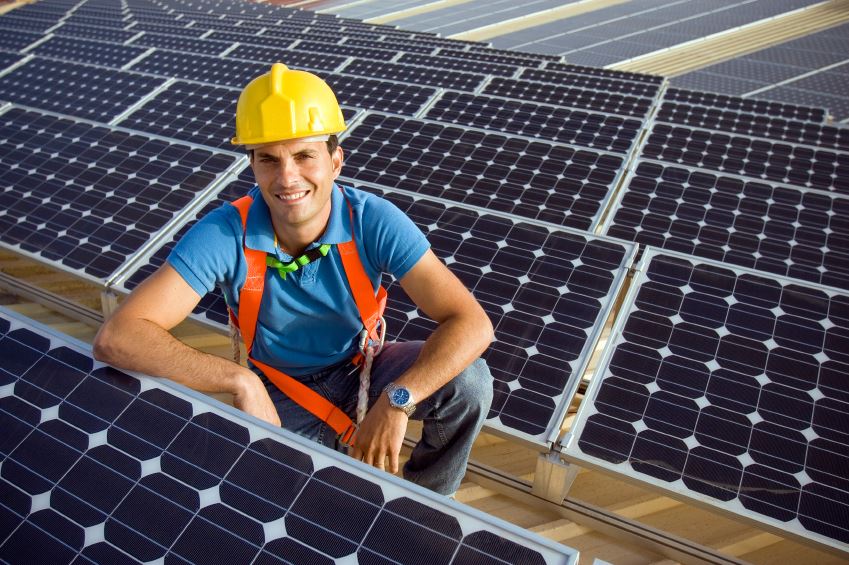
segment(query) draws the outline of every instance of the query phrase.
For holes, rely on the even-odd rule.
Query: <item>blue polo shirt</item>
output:
[[[303,266],[283,280],[275,269],[267,269],[252,356],[293,376],[307,375],[350,358],[356,350],[358,336],[362,323],[348,284],[338,250],[334,245],[327,256]],[[310,248],[325,244],[338,244],[354,238],[365,270],[376,290],[383,272],[400,279],[416,264],[430,247],[424,235],[410,219],[392,203],[380,197],[352,188],[335,185],[331,197],[331,213],[326,231]],[[238,311],[239,293],[246,277],[247,268],[242,246],[242,224],[236,207],[226,204],[206,215],[184,235],[169,255],[168,262],[199,295],[203,296],[217,286],[222,289],[228,304]],[[249,193],[254,199],[248,214],[244,243],[250,248],[265,251],[286,264],[294,259],[276,247],[269,211],[258,187],[254,187]],[[346,200],[354,210],[352,227]]]

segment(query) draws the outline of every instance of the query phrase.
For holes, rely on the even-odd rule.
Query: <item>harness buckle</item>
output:
[[[375,348],[374,353],[375,356],[379,354],[383,347],[385,342],[386,330],[386,323],[384,317],[381,316],[379,320],[379,340],[378,344]],[[369,345],[369,331],[365,328],[360,332],[359,347],[359,351],[365,356],[367,346]]]
[[[350,426],[345,430],[337,436],[337,438],[341,445],[347,448],[351,448],[354,440],[358,432],[359,428],[358,424],[352,422]]]

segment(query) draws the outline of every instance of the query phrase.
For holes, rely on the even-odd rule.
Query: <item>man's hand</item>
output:
[[[397,473],[399,468],[399,457],[407,427],[408,417],[404,412],[390,406],[386,395],[381,395],[380,399],[368,412],[359,427],[351,453],[352,457],[382,470],[386,470],[392,473]],[[388,466],[384,465],[387,456],[389,460]]]
[[[243,372],[239,376],[238,381],[241,385],[233,394],[233,402],[235,407],[275,426],[281,427],[281,422],[276,409],[264,385],[259,377],[251,371],[243,368]]]

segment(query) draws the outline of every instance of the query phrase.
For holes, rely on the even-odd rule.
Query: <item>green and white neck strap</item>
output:
[[[269,255],[266,256],[266,265],[277,270],[281,278],[285,280],[287,274],[297,271],[300,268],[327,255],[332,247],[332,244],[323,244],[318,247],[310,249],[302,255],[287,263],[284,263],[277,259]]]

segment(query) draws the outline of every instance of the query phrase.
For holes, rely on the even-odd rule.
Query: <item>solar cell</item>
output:
[[[595,76],[577,73],[555,71],[546,69],[526,69],[519,75],[520,79],[574,87],[574,86],[594,89],[602,91],[655,98],[660,89],[660,85],[650,83]]]
[[[405,53],[398,58],[396,62],[403,64],[411,64],[424,66],[462,71],[477,72],[483,72],[491,75],[511,77],[517,73],[517,67],[497,63],[493,63],[481,60],[469,60],[458,58],[434,56],[418,54]]]
[[[199,27],[185,27],[190,23],[183,20],[177,20],[171,19],[169,24],[157,24],[144,22],[128,25],[127,29],[136,32],[151,32],[155,33],[176,35],[190,37],[199,37],[209,31]]]
[[[849,462],[849,417],[845,380],[849,367],[849,295],[831,287],[798,284],[792,280],[662,251],[649,251],[614,327],[611,340],[563,446],[567,459],[631,477],[675,495],[776,528],[782,532],[839,549],[849,551],[849,487],[844,470]]]
[[[3,246],[101,284],[153,238],[167,223],[179,215],[185,206],[207,190],[211,183],[238,159],[236,154],[211,151],[166,140],[37,111],[12,107],[4,113],[0,132],[0,242]]]
[[[604,232],[611,236],[808,281],[849,289],[849,224],[845,219],[849,214],[849,198],[777,184],[643,160],[626,179],[609,216]]]
[[[411,42],[405,39],[371,39],[356,37],[346,37],[342,45],[351,45],[387,49],[397,51],[431,54],[435,51],[436,47],[429,45],[423,45],[416,42]]]
[[[849,194],[849,153],[793,144],[674,125],[655,123],[642,148],[642,157],[795,185],[803,187]]]
[[[283,62],[290,68],[333,71],[342,66],[348,57],[330,55],[323,53],[312,53],[283,48],[278,46],[268,47],[263,47],[250,44],[242,44],[227,53],[226,57],[230,58],[264,62],[270,67],[271,63],[278,62]]]
[[[312,563],[356,562],[422,564],[455,562],[537,564],[575,564],[578,552],[456,503],[282,430],[164,379],[128,375],[93,360],[88,348],[0,309],[0,348],[15,355],[0,355],[0,417],[4,430],[0,484],[4,533],[0,551],[9,561],[35,563],[180,561],[194,563],[275,562]]]
[[[216,56],[220,55],[232,46],[229,42],[170,35],[146,32],[128,43],[128,45],[143,47],[150,47],[203,54],[205,55]]]
[[[588,229],[595,224],[611,189],[619,178],[624,160],[622,156],[447,125],[436,122],[401,118],[397,116],[370,114],[344,135],[344,145],[347,155],[343,174],[352,179],[476,206],[581,229]]]
[[[487,96],[445,91],[430,108],[425,117],[431,119],[548,140],[621,153],[630,153],[637,137],[643,126],[640,120],[599,113],[511,100]]]
[[[244,55],[250,55],[252,47],[248,47],[248,45],[252,46],[261,45],[267,47],[273,47],[279,49],[286,49],[290,47],[294,44],[295,40],[287,40],[277,37],[265,36],[253,34],[218,31],[214,31],[205,38],[216,40],[227,41],[241,44],[238,48],[243,50]],[[240,57],[250,59],[250,56],[244,57]]]
[[[827,117],[827,111],[822,108],[815,108],[765,100],[759,100],[709,92],[703,92],[674,88],[668,88],[664,94],[664,100],[683,102],[726,109],[738,110],[744,112],[762,114],[789,119],[807,121],[815,123],[824,123]]]
[[[389,49],[379,49],[362,47],[347,45],[336,45],[323,42],[305,40],[301,40],[294,48],[309,53],[324,53],[340,55],[347,57],[356,57],[363,58],[375,61],[387,61],[393,59],[397,54],[397,52]]]
[[[427,85],[466,91],[473,91],[483,84],[486,75],[435,69],[425,67],[360,59],[355,59],[343,68],[341,72],[373,78],[381,78],[421,85]]]
[[[70,23],[107,27],[112,27],[117,29],[124,28],[129,22],[126,17],[112,17],[104,15],[104,17],[95,17],[82,15],[75,13],[71,13],[63,20]]]
[[[483,45],[478,42],[468,42],[465,47],[468,52],[483,53],[489,55],[514,56],[520,56],[524,58],[531,58],[543,61],[563,62],[564,60],[561,55],[539,53],[523,52],[519,55],[516,51],[505,49],[498,49]]]
[[[19,54],[10,52],[0,51],[0,74],[5,69],[10,66],[15,64],[22,60],[24,56]]]
[[[651,83],[652,84],[662,84],[665,79],[663,76],[608,69],[551,61],[545,63],[544,69],[577,74],[583,74],[622,80]]]
[[[60,36],[56,35],[37,45],[31,52],[37,55],[106,66],[120,68],[142,55],[147,49],[100,41],[90,40],[67,36]]]
[[[602,112],[628,116],[645,117],[655,104],[652,98],[600,91],[589,88],[574,87],[521,80],[496,77],[487,83],[481,93],[520,100],[533,101],[561,106],[587,109]]]
[[[849,130],[826,125],[740,111],[726,110],[711,107],[672,102],[663,102],[656,115],[658,121],[760,137],[846,151],[849,150]]]
[[[106,123],[118,116],[164,83],[166,79],[85,64],[35,57],[7,74],[0,76],[0,99],[24,105]]]
[[[0,15],[0,28],[2,28],[4,33],[8,31],[18,31],[38,33],[43,33],[57,24],[59,18],[40,19],[25,17],[17,17],[9,13]]]

